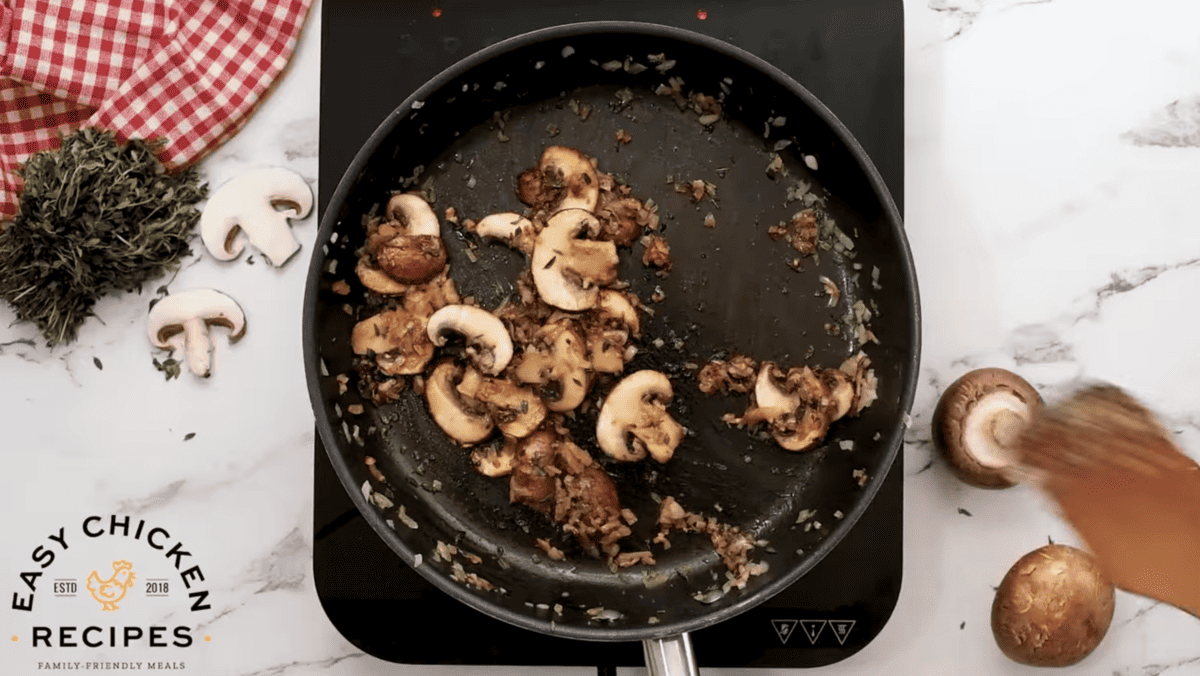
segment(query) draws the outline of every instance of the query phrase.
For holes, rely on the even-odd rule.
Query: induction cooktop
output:
[[[462,58],[500,40],[540,28],[589,20],[632,20],[675,26],[719,38],[753,53],[792,76],[828,106],[850,130],[872,158],[903,214],[903,10],[901,0],[753,0],[723,3],[692,3],[618,0],[586,4],[563,0],[498,3],[491,1],[404,2],[396,0],[340,0],[323,7],[322,35],[319,209],[321,213],[356,152],[386,116],[414,90]],[[582,642],[538,634],[503,623],[463,605],[432,586],[396,556],[372,530],[346,494],[318,440],[314,450],[314,573],[318,595],[331,622],[354,645],[377,658],[398,663],[618,667],[643,665],[642,644]],[[903,488],[902,449],[867,512],[832,552],[788,589],[738,617],[692,634],[696,655],[701,667],[807,668],[832,664],[855,654],[876,637],[890,618],[900,591],[902,575]]]

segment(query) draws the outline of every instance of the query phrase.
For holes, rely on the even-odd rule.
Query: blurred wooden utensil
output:
[[[1127,393],[1111,385],[1094,385],[1078,391],[1061,402],[1042,408],[1016,442],[1021,464],[1029,470],[1037,484],[1060,506],[1066,519],[1075,527],[1116,587],[1167,602],[1200,618],[1200,466],[1178,448],[1156,416]]]

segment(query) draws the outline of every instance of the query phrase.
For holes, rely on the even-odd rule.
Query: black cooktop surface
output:
[[[319,206],[321,212],[357,150],[388,114],[414,90],[463,57],[500,40],[540,28],[587,20],[634,20],[676,26],[721,39],[754,53],[792,76],[826,104],[850,130],[873,159],[903,214],[903,13],[901,0],[756,0],[715,4],[636,0],[584,4],[563,0],[511,3],[451,1],[427,4],[386,0],[342,0],[323,7]],[[319,442],[315,449],[314,526],[314,572],[318,594],[332,623],[352,644],[379,658],[400,663],[445,664],[640,666],[643,662],[641,644],[581,642],[537,634],[505,624],[465,606],[433,587],[392,553],[361,516],[344,491]],[[866,513],[834,551],[791,587],[756,608],[692,635],[699,663],[711,667],[817,667],[840,661],[865,647],[887,623],[899,594],[902,575],[902,453]]]

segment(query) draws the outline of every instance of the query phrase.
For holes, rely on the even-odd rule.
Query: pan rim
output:
[[[699,630],[749,610],[784,590],[818,564],[842,539],[871,504],[899,454],[915,394],[921,349],[920,340],[921,315],[915,266],[898,208],[876,167],[849,129],[818,99],[793,78],[761,58],[725,41],[689,30],[652,23],[632,21],[591,21],[564,24],[523,33],[485,47],[448,67],[412,93],[389,114],[362,145],[336,185],[322,216],[309,267],[304,300],[302,333],[307,385],[319,436],[344,489],[376,534],[422,577],[452,597],[501,621],[544,634],[590,641],[632,641],[658,638]],[[878,478],[867,483],[861,497],[825,539],[800,564],[737,601],[685,620],[655,625],[629,626],[585,625],[562,625],[508,609],[487,599],[428,566],[418,565],[420,555],[407,546],[356,486],[354,477],[337,451],[337,433],[329,417],[320,413],[326,407],[321,393],[316,323],[317,296],[324,260],[320,247],[327,243],[336,225],[336,206],[344,202],[381,143],[415,107],[447,83],[486,62],[532,44],[574,36],[625,33],[676,40],[704,48],[753,68],[794,96],[822,120],[850,152],[880,202],[884,219],[894,231],[898,250],[896,264],[907,285],[907,299],[911,316],[908,340],[912,348],[900,370],[908,376],[900,386],[899,417],[888,435],[879,441],[884,447],[874,473]]]

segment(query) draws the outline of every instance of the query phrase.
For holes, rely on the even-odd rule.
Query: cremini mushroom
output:
[[[932,419],[933,442],[955,475],[964,482],[980,488],[1008,488],[1018,483],[1015,441],[1031,422],[1035,409],[1041,405],[1040,396],[1028,382],[1016,374],[1001,368],[980,368],[962,375],[945,390],[940,398]]]
[[[592,371],[614,374],[623,372],[627,362],[636,354],[636,348],[631,345],[631,338],[640,334],[640,320],[633,304],[624,292],[611,289],[602,289],[599,294],[597,305],[585,320],[588,357]]]
[[[1093,652],[1106,635],[1115,611],[1115,588],[1093,556],[1069,545],[1051,544],[1025,554],[1011,567],[997,587],[991,611],[991,626],[997,645],[1006,656],[1021,664],[1042,667],[1061,667],[1076,664]]]
[[[685,429],[668,414],[666,407],[673,397],[671,382],[665,374],[651,370],[640,370],[622,379],[612,390],[604,401],[599,414],[596,431],[598,445],[608,455],[618,460],[627,461],[641,460],[648,453],[661,464],[669,461],[684,435]],[[632,442],[627,441],[629,434],[633,436]]]
[[[378,368],[387,375],[413,375],[422,372],[434,355],[434,346],[425,333],[425,317],[404,306],[390,310],[386,310],[358,322],[352,330],[351,347],[354,353],[360,355],[374,354]]]
[[[295,172],[278,166],[250,171],[227,182],[214,192],[203,209],[199,224],[202,240],[208,251],[218,260],[227,261],[235,259],[241,254],[247,240],[263,254],[273,266],[280,267],[299,250],[300,246],[290,230],[289,219],[306,217],[313,206],[312,192],[307,182]]]
[[[528,218],[512,212],[502,212],[489,215],[467,227],[469,230],[486,239],[500,240],[531,257],[533,251],[536,235],[534,224]]]
[[[431,416],[442,430],[461,445],[468,446],[486,439],[494,429],[494,423],[483,406],[465,399],[458,392],[459,381],[464,377],[464,369],[450,360],[445,360],[436,365],[425,385],[425,396]]]
[[[505,379],[485,377],[476,370],[467,368],[456,390],[461,396],[485,405],[491,418],[503,434],[508,437],[519,438],[528,436],[542,423],[546,416],[546,407],[534,392],[529,389],[520,387]]]
[[[618,259],[616,247],[612,242],[603,242],[576,238],[582,232],[595,232],[599,224],[595,217],[583,209],[571,209],[557,212],[537,236],[531,260],[531,272],[537,292],[545,303],[561,309],[573,312],[591,309],[597,302],[599,287],[613,283],[616,279]]]
[[[501,444],[478,448],[471,453],[471,460],[477,471],[485,476],[496,478],[510,475],[516,463],[516,456],[518,439],[507,436]]]
[[[518,195],[523,202],[531,206],[546,206],[551,213],[559,210],[576,208],[594,212],[599,198],[599,178],[595,167],[589,158],[577,149],[561,146],[549,146],[543,152],[537,168],[525,171],[518,179]]]
[[[591,382],[584,340],[571,320],[566,318],[546,324],[538,330],[514,367],[514,376],[522,383],[539,385],[541,395],[548,409],[555,412],[565,412],[573,410],[579,406],[587,395]]]
[[[773,362],[765,362],[760,365],[753,392],[753,403],[741,417],[726,416],[726,421],[735,424],[753,425],[766,422],[773,438],[780,447],[790,451],[804,451],[812,448],[826,436],[834,412],[839,408],[821,374],[808,367],[792,368],[785,373]]]
[[[385,209],[386,220],[382,222],[374,221],[369,224],[366,249],[373,259],[375,267],[402,284],[418,284],[427,281],[442,271],[446,266],[447,253],[441,237],[438,219],[431,207],[421,196],[413,193],[401,193],[391,197]]]
[[[483,372],[489,375],[497,375],[507,367],[513,356],[513,346],[511,338],[503,322],[490,312],[476,306],[455,304],[440,308],[429,318],[426,329],[430,341],[437,346],[445,345],[445,332],[456,332],[465,336],[468,346],[468,353]]]
[[[208,377],[211,373],[211,353],[213,346],[209,333],[209,326],[222,326],[229,329],[229,339],[232,344],[244,337],[246,322],[244,313],[238,304],[226,294],[210,289],[197,289],[170,294],[158,301],[150,310],[147,321],[149,339],[155,347],[166,350],[186,352],[186,361],[190,370],[197,376]]]

